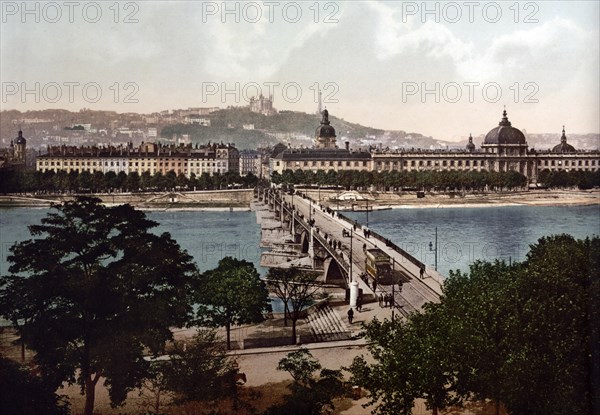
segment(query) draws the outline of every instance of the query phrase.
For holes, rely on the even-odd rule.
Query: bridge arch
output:
[[[300,236],[300,242],[301,252],[304,253],[308,253],[309,249],[310,238],[310,234],[305,230],[303,230]]]
[[[325,259],[323,266],[324,270],[324,282],[332,284],[345,284],[345,273],[338,263],[333,257],[330,256]]]

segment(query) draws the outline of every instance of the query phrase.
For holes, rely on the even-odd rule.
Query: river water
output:
[[[477,259],[492,260],[496,259],[513,260],[523,260],[530,245],[544,235],[568,233],[578,238],[600,234],[600,206],[547,207],[509,206],[508,207],[399,209],[369,212],[369,228],[388,238],[423,262],[433,265],[435,261],[435,253],[429,250],[429,241],[434,242],[435,228],[438,227],[438,270],[446,276],[451,268],[467,271],[470,263]],[[259,246],[260,231],[254,212],[148,211],[147,216],[160,223],[155,232],[170,232],[174,239],[194,257],[201,272],[216,267],[220,258],[231,256],[253,262],[262,275],[267,271],[259,267],[261,250]],[[0,208],[0,242],[1,246],[0,275],[8,273],[7,255],[9,247],[15,242],[29,238],[27,225],[37,223],[49,212],[47,208],[19,208]],[[361,212],[346,213],[362,223],[366,223],[366,214]]]

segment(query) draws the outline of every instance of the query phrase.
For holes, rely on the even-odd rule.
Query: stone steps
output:
[[[331,341],[347,340],[351,338],[351,332],[339,316],[336,311],[329,306],[323,306],[310,313],[306,319],[312,333],[314,340],[318,342]]]

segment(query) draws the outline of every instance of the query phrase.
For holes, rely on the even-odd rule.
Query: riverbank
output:
[[[337,197],[341,192],[332,190],[302,189],[301,191],[318,202],[331,208],[346,211],[357,211],[391,209],[438,208],[454,208],[518,206],[528,206],[600,205],[600,189],[584,190],[538,190],[514,192],[464,193],[424,193],[424,197],[418,198],[416,192],[351,192],[357,195],[357,200],[338,201]]]
[[[600,205],[600,189],[584,190],[538,190],[514,192],[464,193],[425,193],[423,198],[417,198],[416,192],[351,192],[357,195],[358,200],[336,201],[340,192],[332,190],[302,189],[301,191],[320,203],[334,209],[351,211],[391,209],[495,207],[508,206],[528,206]],[[116,205],[128,203],[142,210],[236,211],[248,211],[253,197],[253,189],[235,189],[230,190],[174,192],[114,193],[88,194],[87,195],[101,198],[106,205]],[[72,199],[77,195],[50,195],[12,194],[10,195],[0,195],[0,207],[44,207]]]
[[[248,211],[253,197],[253,189],[234,189],[232,190],[169,192],[146,192],[132,193],[128,192],[118,193],[85,194],[85,196],[99,197],[106,205],[119,205],[127,203],[142,210],[183,210],[206,211]],[[79,194],[55,195],[12,194],[10,195],[0,195],[0,207],[47,207],[54,203],[59,203],[74,199]]]

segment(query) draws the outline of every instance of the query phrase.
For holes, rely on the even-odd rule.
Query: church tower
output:
[[[327,109],[322,111],[322,117],[321,124],[316,130],[315,148],[320,149],[332,149],[336,148],[336,138],[335,129],[330,125],[329,116]]]
[[[19,129],[18,136],[15,140],[14,145],[14,160],[20,162],[25,163],[26,161],[26,140],[23,136],[23,132]]]

